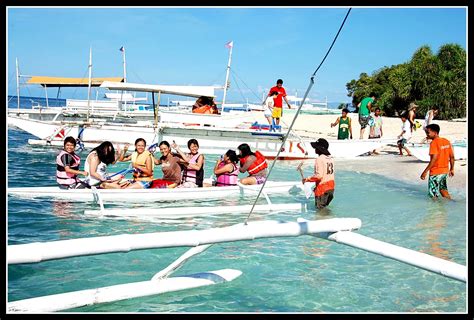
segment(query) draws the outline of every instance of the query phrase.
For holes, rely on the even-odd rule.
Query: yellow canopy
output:
[[[69,78],[57,77],[37,76],[33,76],[28,80],[27,84],[38,84],[44,87],[87,87],[89,83],[89,78]],[[124,79],[120,77],[112,77],[108,78],[91,78],[91,86],[96,87],[100,86],[104,81],[124,82]]]

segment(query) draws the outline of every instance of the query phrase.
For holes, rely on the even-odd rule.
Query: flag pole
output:
[[[88,92],[87,111],[87,117],[86,121],[89,122],[90,110],[90,101],[91,85],[92,67],[92,50],[90,46],[90,51],[89,64],[88,69],[89,67],[89,75],[88,88]]]
[[[16,58],[16,75],[17,93],[17,110],[19,113],[20,109],[20,85],[19,81],[20,77],[19,70],[18,58]]]
[[[224,89],[222,104],[221,106],[223,111],[226,98],[227,90],[229,86],[228,80],[229,76],[230,67],[232,54],[233,45],[233,41],[232,41],[228,43],[227,42],[226,47],[230,48],[229,55],[228,66],[227,64],[226,79]]]

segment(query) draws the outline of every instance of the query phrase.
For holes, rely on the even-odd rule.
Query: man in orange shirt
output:
[[[426,127],[426,134],[428,139],[432,139],[429,152],[430,156],[430,161],[420,177],[424,181],[429,171],[428,188],[429,194],[433,199],[437,199],[440,194],[443,198],[451,199],[450,195],[447,188],[447,176],[454,176],[454,155],[452,146],[449,140],[439,137],[440,126],[436,124],[431,124]]]
[[[311,144],[318,156],[315,162],[314,176],[302,179],[303,184],[306,182],[316,182],[316,186],[314,190],[316,207],[319,209],[326,207],[332,200],[334,196],[335,183],[334,180],[334,162],[332,157],[328,150],[329,144],[325,139],[321,138],[316,141],[311,143]]]

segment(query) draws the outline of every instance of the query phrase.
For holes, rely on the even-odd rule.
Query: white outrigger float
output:
[[[212,244],[239,241],[249,241],[262,238],[283,237],[292,237],[304,235],[311,235],[377,254],[463,282],[467,282],[467,267],[456,263],[360,235],[353,232],[361,227],[361,221],[356,218],[334,218],[314,221],[300,219],[296,222],[270,221],[257,221],[217,228],[202,230],[178,231],[138,234],[126,234],[107,236],[15,245],[9,245],[7,249],[7,261],[9,265],[32,263],[64,258],[159,248],[182,247],[193,247],[174,262],[153,276],[151,280],[57,294],[8,302],[8,312],[17,313],[52,312],[85,306],[194,288],[231,281],[240,276],[243,272],[233,269],[225,269],[175,277],[168,277],[180,268],[187,260],[209,248]]]

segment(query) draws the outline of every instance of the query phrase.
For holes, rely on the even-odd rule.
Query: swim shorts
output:
[[[329,190],[320,196],[315,197],[315,203],[317,208],[320,209],[325,207],[329,205],[329,204],[332,200],[334,196],[334,190]]]
[[[282,116],[282,108],[280,107],[274,107],[272,113],[272,117],[275,118],[281,118]]]
[[[367,116],[363,116],[359,115],[359,124],[361,125],[361,129],[365,129],[367,126],[369,122],[370,117],[369,115]]]
[[[131,183],[140,183],[144,189],[147,189],[151,187],[152,183],[152,181],[142,181],[132,180]]]
[[[400,147],[404,147],[407,142],[407,140],[403,138],[397,141],[397,145],[402,146]]]
[[[259,184],[263,184],[265,182],[266,178],[267,177],[261,176],[254,176],[255,180],[256,178],[256,183]]]
[[[441,195],[440,190],[446,190],[447,192],[447,178],[448,174],[441,174],[437,175],[430,175],[428,181],[428,190],[429,196],[433,198],[436,197],[440,197]]]

